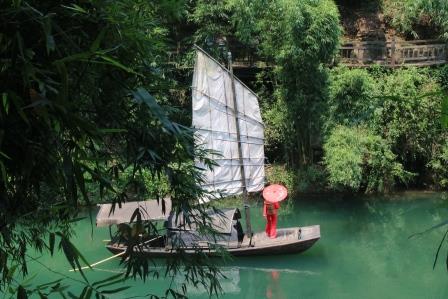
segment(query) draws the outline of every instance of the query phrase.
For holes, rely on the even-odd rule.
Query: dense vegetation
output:
[[[188,213],[202,192],[198,185],[200,175],[191,162],[194,156],[201,159],[202,153],[194,152],[191,129],[172,121],[176,111],[172,104],[178,100],[172,90],[176,88],[172,66],[167,65],[167,22],[176,18],[172,13],[183,8],[168,2],[126,1],[87,1],[77,4],[72,1],[2,1],[0,8],[0,88],[1,96],[0,121],[0,259],[1,289],[16,292],[21,299],[34,292],[44,297],[50,293],[64,293],[65,285],[58,282],[34,289],[25,289],[18,278],[20,273],[26,276],[30,250],[52,253],[62,249],[73,269],[88,261],[70,242],[71,224],[77,216],[80,205],[90,205],[92,198],[117,203],[138,198],[145,198],[145,177],[160,178],[169,185],[157,191],[168,190],[175,209]],[[205,265],[199,256],[194,261],[180,258],[170,261],[165,275],[175,275],[180,264],[186,265],[185,279],[194,283],[204,283],[214,293],[219,272],[214,266],[197,268]],[[127,267],[126,276],[146,278],[151,272],[150,264],[130,249],[123,261]],[[93,285],[84,275],[85,287],[83,293],[75,296],[95,295],[101,298],[114,291],[113,283],[124,280],[119,275]],[[134,230],[132,236],[137,243],[138,234],[150,229],[151,223],[147,227]],[[206,229],[207,217],[191,219]],[[136,227],[143,226],[136,216]],[[158,192],[161,202],[166,194]]]
[[[327,139],[325,143],[325,161],[329,174],[331,186],[339,185],[348,187],[353,190],[378,191],[390,190],[396,183],[408,183],[412,186],[446,188],[439,165],[446,149],[447,132],[443,129],[440,119],[443,95],[443,87],[439,82],[439,74],[445,72],[445,67],[437,72],[424,69],[407,69],[388,71],[375,68],[371,70],[350,70],[342,67],[332,70],[328,111],[324,118]],[[359,158],[353,160],[353,154]],[[356,155],[353,151],[359,151]]]
[[[145,1],[141,0],[95,1],[3,1],[0,5],[0,124],[0,268],[2,287],[11,286],[21,297],[33,291],[22,287],[16,273],[27,274],[26,260],[30,249],[52,253],[59,248],[64,252],[73,267],[78,267],[83,260],[81,253],[70,244],[71,224],[79,212],[79,206],[102,200],[117,203],[150,195],[161,198],[170,193],[175,209],[189,212],[203,191],[198,187],[200,175],[192,162],[194,158],[205,159],[205,153],[194,151],[192,133],[189,127],[189,72],[184,66],[191,66],[191,45],[196,42],[222,61],[224,52],[236,44],[253,53],[269,66],[257,74],[251,85],[260,94],[263,117],[266,125],[266,152],[270,161],[281,164],[270,168],[270,180],[286,183],[293,190],[371,192],[392,190],[396,187],[448,188],[448,133],[440,121],[448,108],[445,94],[448,87],[448,68],[387,70],[376,67],[360,70],[333,65],[342,32],[337,7],[333,0],[247,0]],[[383,0],[383,8],[396,28],[410,35],[424,18],[443,35],[448,27],[445,2],[433,0],[411,1],[413,5],[396,5],[402,1]],[[186,280],[207,285],[211,291],[216,291],[219,270],[203,261],[180,259],[167,266],[177,271],[180,264],[189,266],[185,276]],[[150,264],[131,255],[126,261],[128,275],[147,277]],[[86,280],[86,293],[104,295],[100,289]],[[50,285],[35,292],[63,292],[63,287],[49,289]],[[195,219],[207,230],[206,217]],[[176,56],[170,55],[175,48],[180,54]]]
[[[382,0],[382,6],[385,16],[389,23],[401,33],[416,38],[422,37],[418,33],[425,30],[431,32],[432,37],[442,37],[447,40],[448,36],[448,3],[443,0]]]

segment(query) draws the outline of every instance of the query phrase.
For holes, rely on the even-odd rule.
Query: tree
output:
[[[286,105],[286,112],[282,126],[286,126],[284,132],[285,148],[289,163],[293,166],[300,167],[309,165],[312,161],[312,136],[320,131],[319,115],[322,110],[322,105],[327,95],[327,65],[331,63],[337,49],[341,32],[337,8],[332,1],[285,1],[258,1],[254,4],[242,3],[234,6],[242,7],[243,13],[235,14],[240,17],[237,22],[240,36],[247,39],[257,39],[259,43],[258,48],[262,56],[276,66],[274,72],[278,83],[274,88],[278,91],[279,98],[275,105]],[[249,33],[248,27],[252,27],[252,34]],[[243,8],[250,7],[250,11]],[[233,1],[238,3],[243,1]]]
[[[408,172],[414,173],[414,178],[408,182],[420,185],[424,184],[437,188],[444,188],[446,177],[443,166],[445,158],[444,153],[446,133],[441,124],[441,117],[443,123],[443,105],[444,93],[442,83],[444,79],[444,68],[433,71],[425,69],[399,69],[392,71],[376,67],[366,70],[349,69],[342,67],[331,70],[330,96],[327,103],[328,112],[324,115],[323,120],[325,131],[325,145],[332,139],[333,145],[336,139],[335,134],[342,138],[337,128],[343,126],[355,130],[359,126],[364,127],[368,132],[381,138],[394,155],[393,160],[401,165]],[[325,153],[325,161],[336,161],[340,152],[329,148]],[[363,151],[359,143],[353,143],[351,150]],[[406,177],[396,176],[397,182]],[[391,182],[391,188],[396,182]],[[379,173],[384,170],[376,169]],[[375,166],[380,168],[380,163]],[[327,163],[327,169],[331,164]]]
[[[402,165],[396,161],[396,155],[392,152],[389,144],[380,136],[376,135],[366,128],[358,127],[353,127],[337,126],[331,132],[324,145],[325,157],[325,162],[329,175],[329,182],[333,187],[357,192],[362,191],[367,193],[380,191],[381,192],[391,190],[397,179],[406,182],[409,178],[410,174],[404,170]]]
[[[197,186],[201,179],[192,162],[194,157],[201,159],[204,153],[194,152],[192,133],[189,128],[170,120],[175,109],[159,104],[173,102],[171,90],[177,83],[169,79],[175,70],[167,63],[167,22],[174,11],[183,9],[182,1],[70,1],[30,1],[3,1],[0,5],[0,58],[2,62],[0,73],[1,106],[0,111],[0,272],[2,276],[2,288],[9,284],[16,285],[19,296],[27,293],[23,286],[17,286],[13,269],[20,269],[20,274],[27,275],[27,252],[29,248],[52,253],[58,248],[63,251],[73,268],[88,262],[70,242],[72,220],[77,217],[79,205],[90,205],[93,198],[119,203],[144,196],[145,185],[142,181],[142,172],[166,180],[175,210],[188,214],[194,208],[203,211],[203,207],[194,205],[203,191]],[[168,266],[176,271],[181,263],[188,266],[185,275],[187,280],[206,284],[211,291],[217,291],[219,272],[212,264],[204,264],[200,254],[195,260],[177,259]],[[127,275],[146,277],[149,273],[149,264],[130,251],[123,260],[127,266]],[[207,230],[207,217],[203,214],[190,220]],[[105,295],[86,280],[85,293]],[[96,186],[97,194],[90,194],[91,186]],[[198,264],[204,266],[196,277]]]

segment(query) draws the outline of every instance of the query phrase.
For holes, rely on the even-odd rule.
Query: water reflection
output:
[[[281,299],[285,298],[281,288],[279,284],[280,273],[277,271],[271,271],[270,273],[266,290],[266,298],[270,298],[268,299],[275,298]]]

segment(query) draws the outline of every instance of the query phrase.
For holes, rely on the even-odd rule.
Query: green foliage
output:
[[[226,1],[212,0],[197,0],[194,5],[193,12],[189,15],[189,19],[198,27],[195,33],[195,42],[202,45],[208,42],[213,42],[218,38],[228,36],[232,31],[232,27],[230,22],[231,12],[226,5]]]
[[[296,190],[296,182],[297,178],[294,170],[289,168],[285,165],[277,164],[272,164],[266,167],[266,179],[269,183],[274,184],[279,184],[283,185],[288,189],[289,193],[294,194]]]
[[[383,9],[386,19],[388,19],[392,26],[396,28],[403,33],[409,34],[417,38],[418,38],[418,26],[429,26],[434,31],[438,33],[444,38],[448,38],[448,3],[444,0],[383,0]]]
[[[403,168],[401,164],[395,161],[396,156],[392,152],[388,143],[381,137],[362,127],[354,127],[352,128],[341,126],[334,128],[324,145],[325,155],[325,162],[329,175],[329,182],[333,187],[357,191],[372,192],[379,191],[381,192],[389,190],[394,186],[396,178],[405,182],[410,175]]]
[[[323,166],[319,164],[309,165],[309,166],[305,168],[299,169],[297,171],[295,187],[299,193],[314,193],[325,192],[328,186],[328,178],[327,169]]]
[[[333,70],[332,73],[330,88],[330,95],[327,104],[327,112],[325,118],[324,129],[332,128],[338,125],[352,126],[361,124],[370,119],[377,105],[375,96],[377,87],[371,75],[364,69],[356,69],[350,70],[344,67],[340,67]]]
[[[434,73],[428,70],[411,68],[388,71],[376,68],[372,70],[351,70],[344,68],[336,68],[332,72],[327,114],[324,117],[324,127],[328,139],[339,125],[350,127],[354,129],[358,126],[366,127],[370,133],[382,138],[393,153],[395,161],[403,166],[406,171],[418,174],[414,183],[440,186],[440,176],[431,176],[432,169],[427,165],[437,165],[436,161],[432,162],[439,154],[439,150],[447,136],[446,132],[442,128],[440,120],[442,116],[442,102],[445,97],[439,82],[444,82],[444,68],[437,69]],[[329,150],[325,154],[325,159],[329,161],[335,161],[336,157],[329,156],[340,153]],[[363,172],[358,167],[358,171],[351,174],[356,182],[360,182],[359,177]],[[372,164],[371,167],[382,167],[381,164]],[[359,165],[359,161],[353,161],[354,165]],[[389,182],[389,186],[395,185]]]
[[[285,133],[288,127],[287,122],[288,124],[287,114],[288,116],[287,105],[276,91],[274,94],[274,101],[269,102],[267,101],[262,102],[261,108],[262,112],[262,116],[265,126],[265,149],[266,155],[274,160],[269,162],[279,162],[285,160],[284,153],[284,146],[287,137]]]
[[[222,40],[226,37],[230,46],[243,45],[255,51],[267,63],[275,65],[275,69],[264,72],[260,77],[264,81],[260,84],[264,119],[266,123],[266,139],[268,156],[275,157],[275,161],[286,161],[295,166],[310,164],[312,159],[311,147],[312,139],[320,130],[319,116],[323,109],[322,104],[327,95],[327,65],[331,63],[338,47],[341,30],[338,10],[333,1],[302,1],[280,0],[273,1],[261,0],[254,1],[242,0],[231,0],[221,1],[206,0],[197,2],[190,18],[198,28],[195,34],[196,41],[213,52],[219,52],[216,48],[216,39]],[[220,57],[221,53],[216,53],[215,57]],[[210,41],[211,46],[206,45]]]
[[[433,153],[433,146],[439,143],[443,135],[440,130],[441,97],[440,92],[440,87],[426,70],[404,69],[393,73],[382,78],[382,87],[381,91],[384,96],[381,105],[375,112],[373,123],[374,130],[380,133],[392,146],[394,152],[398,154],[402,162],[408,167],[420,159],[427,161],[430,160]]]
[[[282,1],[256,1],[258,4],[250,4],[252,8],[258,5],[259,9],[244,10],[247,16],[240,12],[238,26],[242,36],[250,37],[247,28],[252,28],[252,38],[259,38],[259,51],[262,56],[276,65],[273,73],[275,77],[275,101],[265,104],[265,110],[273,110],[264,117],[274,126],[269,137],[274,137],[277,143],[283,143],[283,152],[292,166],[305,165],[311,163],[311,136],[319,130],[319,114],[322,109],[322,103],[326,96],[327,71],[324,65],[330,63],[337,49],[341,30],[339,24],[339,15],[336,7],[332,1]],[[237,1],[240,7],[247,7],[246,1]]]
[[[311,165],[306,168],[300,169],[293,169],[284,164],[273,164],[266,166],[266,178],[269,183],[276,183],[281,184],[287,187],[289,193],[293,198],[298,193],[305,193],[320,192],[325,190],[327,182],[327,176],[325,170],[319,165]]]
[[[435,78],[440,85],[443,90],[441,93],[442,97],[441,116],[441,120],[442,126],[445,130],[448,129],[448,65],[443,65],[433,70],[432,73]]]
[[[432,69],[432,72],[431,72],[434,77],[444,90],[448,89],[448,65],[442,65]]]
[[[428,164],[428,166],[432,171],[431,175],[432,175],[434,181],[438,187],[446,189],[448,188],[448,166],[447,168],[448,162],[448,140],[445,140],[445,143],[438,146],[431,160]]]
[[[2,63],[0,69],[0,202],[0,260],[1,288],[10,283],[20,289],[10,271],[14,267],[18,267],[16,274],[27,275],[28,250],[33,248],[39,252],[63,251],[72,266],[77,267],[88,263],[70,242],[72,220],[77,218],[79,204],[91,204],[91,196],[115,203],[143,197],[140,187],[151,181],[154,194],[170,193],[175,211],[189,212],[203,192],[198,186],[202,178],[192,163],[194,157],[200,159],[206,153],[194,151],[191,129],[172,121],[177,111],[161,104],[178,102],[170,90],[179,84],[171,79],[176,71],[167,62],[169,20],[180,17],[172,12],[185,9],[183,1],[105,1],[83,1],[79,3],[68,1],[3,1],[0,5],[0,55]],[[193,283],[204,282],[211,285],[210,290],[216,290],[219,270],[200,256],[192,263],[179,257],[169,266],[187,264],[186,276],[197,271],[197,264],[207,265],[198,276],[192,275]],[[123,260],[129,274],[148,276],[151,263],[139,261],[137,248],[128,251]],[[207,230],[207,217],[196,217],[193,221]],[[95,291],[87,286],[84,295]]]
[[[443,98],[442,101],[441,122],[442,126],[446,131],[448,128],[448,95],[445,93]]]

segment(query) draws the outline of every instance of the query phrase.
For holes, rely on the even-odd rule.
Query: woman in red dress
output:
[[[264,200],[263,215],[267,220],[265,232],[266,230],[266,235],[271,238],[276,238],[276,234],[277,220],[278,210],[280,206],[278,202],[274,203],[270,203]]]

